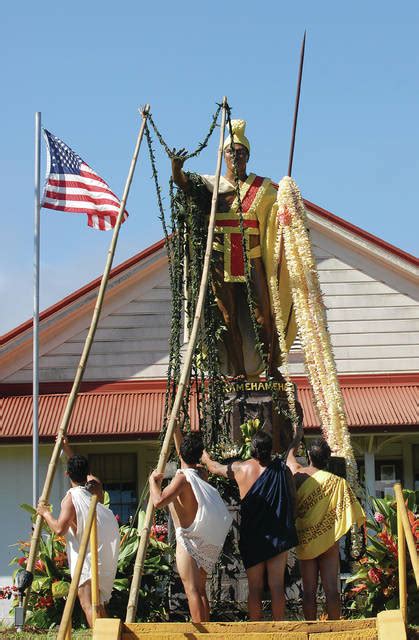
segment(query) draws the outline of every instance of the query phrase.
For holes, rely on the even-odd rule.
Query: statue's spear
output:
[[[296,131],[298,116],[300,97],[302,77],[304,61],[305,46],[306,38],[306,32],[305,30],[303,38],[300,55],[300,61],[298,78],[297,87],[296,99],[295,103],[294,116],[291,141],[289,158],[288,171],[287,176],[291,177],[292,171],[294,152],[295,143]]]

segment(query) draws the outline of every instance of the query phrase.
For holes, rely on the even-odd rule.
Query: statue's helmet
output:
[[[231,125],[233,137],[232,141],[234,143],[243,145],[247,150],[250,156],[250,144],[248,139],[245,135],[246,120],[235,119],[237,120],[231,120]],[[231,136],[228,136],[224,144],[224,151],[230,146],[231,142]]]

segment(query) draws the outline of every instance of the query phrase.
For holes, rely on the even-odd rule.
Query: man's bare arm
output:
[[[64,499],[62,503],[61,511],[57,519],[55,519],[49,509],[49,506],[44,504],[39,504],[37,508],[37,513],[42,516],[52,531],[58,535],[65,535],[68,531],[72,522],[76,521],[76,514],[70,493]]]
[[[161,483],[165,474],[159,474],[155,471],[153,471],[149,478],[150,494],[153,504],[155,508],[162,508],[174,501],[176,497],[180,494],[185,485],[186,479],[183,474],[177,474],[166,488],[162,492],[161,487]]]
[[[287,484],[292,505],[293,519],[295,520],[297,513],[297,499],[296,488],[293,474],[290,468],[286,466],[286,480]]]
[[[179,457],[180,450],[180,447],[183,441],[183,435],[180,428],[178,421],[176,421],[176,424],[174,432],[174,440],[176,451]]]
[[[288,452],[286,458],[286,463],[293,475],[301,471],[303,467],[298,461],[296,457],[296,453],[300,445],[303,434],[303,430],[302,425],[299,425],[295,436],[289,447]]]
[[[235,474],[239,471],[240,467],[240,462],[234,462],[228,465],[224,465],[216,461],[212,460],[205,449],[201,458],[202,463],[206,466],[209,472],[215,475],[223,477],[230,479],[235,479]]]
[[[74,452],[68,441],[68,438],[65,436],[63,436],[62,441],[62,449],[64,453],[67,458],[70,458],[74,456]]]

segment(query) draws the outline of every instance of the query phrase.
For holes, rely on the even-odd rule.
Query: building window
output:
[[[130,516],[134,515],[137,505],[137,455],[134,453],[112,454],[93,454],[89,455],[89,463],[92,474],[96,475],[102,482],[105,490],[109,493],[110,499],[110,507],[114,513],[120,517],[122,524],[128,523]]]
[[[394,498],[394,485],[397,481],[403,483],[402,460],[376,460],[375,463],[376,491],[376,495],[381,498],[386,497]]]

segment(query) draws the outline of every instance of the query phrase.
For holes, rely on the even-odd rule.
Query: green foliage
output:
[[[38,629],[49,629],[59,624],[71,582],[64,537],[55,535],[45,524],[45,534],[40,538],[39,553],[34,569],[34,578],[28,606],[27,624]],[[173,551],[172,547],[165,542],[167,535],[167,528],[159,527],[157,536],[151,537],[144,567],[144,575],[138,613],[140,620],[157,620],[164,619],[166,612],[166,588],[171,575],[170,561]],[[134,563],[140,537],[139,533],[144,519],[144,512],[139,512],[139,529],[124,526],[120,528],[121,542],[116,579],[109,607],[109,613],[121,618],[125,616]],[[17,565],[14,575],[22,568],[26,567],[30,546],[29,542],[20,542],[16,545],[20,553],[11,560],[11,565]],[[73,628],[87,627],[78,601],[76,602],[73,618]],[[35,510],[28,505],[21,506],[33,516]]]
[[[395,499],[382,499],[370,497],[375,516],[367,521],[367,536],[365,553],[361,559],[356,563],[355,572],[347,582],[348,588],[345,594],[346,608],[355,615],[370,617],[376,616],[378,612],[387,609],[394,609],[399,607],[397,530],[397,512]],[[407,578],[408,596],[408,608],[409,622],[417,624],[419,621],[419,596],[412,569],[408,558],[408,574]],[[403,493],[407,507],[409,520],[414,537],[419,547],[419,528],[418,509],[415,492],[405,490]]]
[[[257,418],[253,419],[249,418],[244,424],[240,425],[240,427],[243,437],[244,442],[240,450],[239,455],[243,460],[248,460],[251,456],[251,441],[254,435],[260,430],[262,426],[261,421]]]
[[[209,209],[211,197],[200,177],[195,174],[189,174],[191,190],[187,195],[181,191],[175,193],[172,180],[169,184],[171,210],[170,227],[164,211],[162,191],[159,183],[151,133],[147,125],[145,131],[148,145],[159,210],[165,238],[169,264],[169,273],[172,295],[170,351],[164,416],[166,420],[176,393],[181,371],[183,336],[182,318],[185,305],[185,291],[187,291],[187,321],[190,330],[197,301],[201,278],[206,244],[208,220],[206,215]],[[227,414],[224,403],[225,387],[220,368],[218,349],[223,329],[212,286],[212,274],[210,274],[206,296],[204,303],[203,317],[193,357],[190,377],[185,389],[181,415],[183,428],[190,430],[190,407],[191,389],[195,390],[200,428],[204,435],[206,447],[210,447],[218,441],[228,439]],[[194,152],[186,155],[184,160],[198,155],[206,145],[215,127],[220,110],[218,106],[207,135]],[[169,147],[149,115],[149,120],[161,144],[170,158],[176,155],[176,150]],[[164,437],[165,423],[160,437]]]

